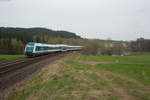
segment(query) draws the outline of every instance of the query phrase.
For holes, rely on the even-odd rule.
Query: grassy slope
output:
[[[3,61],[14,60],[12,59],[22,58],[26,56],[24,55],[0,55],[0,62]]]
[[[91,56],[75,55],[73,56],[67,57],[50,65],[43,69],[41,73],[34,77],[29,81],[25,83],[23,83],[14,91],[9,94],[6,98],[6,100],[149,100],[150,98],[150,84],[150,78],[150,64],[149,55],[135,56]]]

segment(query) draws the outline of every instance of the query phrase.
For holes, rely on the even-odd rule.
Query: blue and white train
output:
[[[30,42],[26,44],[25,49],[25,53],[27,56],[31,56],[32,57],[46,54],[58,52],[71,51],[79,50],[83,47],[81,46],[73,46],[61,44],[56,45],[48,44],[37,43],[33,42]]]

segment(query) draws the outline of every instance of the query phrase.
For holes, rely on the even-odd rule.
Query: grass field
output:
[[[37,75],[30,80],[24,83],[22,83],[15,89],[7,95],[5,99],[8,100],[150,100],[150,55],[125,56],[86,56],[78,54],[76,55],[68,56],[61,60],[57,61],[52,64],[51,64],[46,67]]]
[[[22,58],[26,56],[24,55],[0,55],[0,62],[3,61],[14,60],[12,59]]]

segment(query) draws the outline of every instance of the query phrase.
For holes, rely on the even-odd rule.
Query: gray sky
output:
[[[90,38],[94,38],[105,39],[110,38],[118,40],[134,40],[139,37],[149,38],[150,40],[150,0],[0,0],[0,26],[17,27],[44,27],[56,30],[64,30],[74,32],[83,37]]]

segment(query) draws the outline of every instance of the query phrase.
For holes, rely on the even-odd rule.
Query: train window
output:
[[[37,51],[40,51],[40,47],[38,46],[37,45],[35,50]]]
[[[45,47],[45,50],[48,50],[48,47]]]
[[[46,47],[45,50],[48,50],[48,47]]]
[[[27,46],[26,51],[33,51],[33,47],[28,47]]]
[[[57,47],[54,47],[54,49],[57,49]]]
[[[39,48],[42,50],[44,50],[44,47]]]
[[[54,49],[52,47],[48,47],[48,50]]]
[[[49,47],[47,47],[47,50],[49,50]]]
[[[47,47],[43,47],[43,50],[46,50]]]

